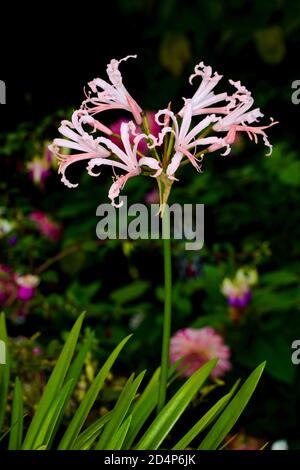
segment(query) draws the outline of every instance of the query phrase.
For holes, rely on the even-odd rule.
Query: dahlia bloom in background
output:
[[[154,116],[144,111],[125,88],[119,68],[121,62],[137,56],[128,56],[120,60],[112,59],[106,68],[109,82],[97,77],[88,84],[89,90],[80,108],[74,112],[70,121],[62,121],[59,131],[63,137],[54,140],[49,148],[59,159],[59,172],[63,183],[71,188],[79,185],[70,182],[66,175],[66,170],[70,164],[88,159],[87,169],[90,176],[97,176],[101,173],[93,171],[94,166],[109,165],[112,169],[114,181],[109,193],[112,205],[119,206],[115,200],[129,179],[142,174],[156,178],[160,193],[161,216],[174,181],[178,180],[177,174],[181,166],[191,162],[197,171],[201,171],[201,162],[205,154],[222,149],[222,155],[228,155],[231,151],[231,146],[237,138],[237,134],[242,132],[257,143],[260,136],[271,154],[272,148],[265,131],[276,123],[272,119],[270,125],[260,126],[253,125],[263,116],[259,108],[252,109],[254,100],[250,92],[238,81],[228,80],[234,91],[231,95],[225,92],[215,93],[214,90],[223,77],[200,61],[190,79],[190,84],[196,78],[202,79],[192,98],[184,98],[184,105],[177,114],[171,109],[171,105],[157,112]],[[97,116],[108,110],[117,110],[129,112],[135,122],[121,120],[110,126],[99,120]],[[120,175],[116,175],[116,170],[121,171]]]
[[[190,376],[203,365],[210,360],[214,358],[218,358],[218,363],[211,374],[211,378],[221,377],[231,368],[230,357],[230,348],[224,344],[223,337],[210,327],[205,327],[200,329],[186,328],[178,331],[172,338],[170,344],[170,360],[172,364],[182,359],[178,368],[182,371],[182,375],[188,377]]]
[[[224,279],[221,287],[221,291],[228,300],[229,306],[239,308],[244,308],[248,305],[251,300],[252,296],[251,288],[257,283],[258,279],[258,274],[256,269],[250,269],[242,268],[237,271],[235,276],[233,279],[227,278]]]
[[[62,229],[60,225],[49,218],[44,212],[40,211],[34,211],[29,215],[29,219],[35,223],[37,228],[43,236],[52,241],[57,241],[61,236]]]

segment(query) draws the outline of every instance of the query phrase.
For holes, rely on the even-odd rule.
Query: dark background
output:
[[[1,248],[2,261],[26,268],[27,252],[34,246],[30,267],[35,268],[69,244],[81,241],[91,243],[43,275],[38,298],[31,308],[25,325],[10,325],[11,335],[25,334],[29,336],[38,330],[42,332],[46,342],[67,330],[81,311],[87,309],[88,325],[94,328],[101,343],[100,358],[128,332],[128,318],[136,312],[144,311],[146,319],[135,333],[135,339],[121,361],[122,373],[128,375],[132,368],[151,367],[159,362],[162,300],[162,273],[160,247],[137,243],[131,256],[125,256],[119,244],[107,244],[107,250],[90,249],[95,237],[95,206],[107,199],[108,178],[98,181],[84,176],[79,190],[70,191],[62,186],[54,172],[43,190],[30,185],[24,162],[32,158],[36,150],[35,143],[57,137],[57,119],[50,116],[60,111],[68,119],[70,110],[78,107],[82,101],[84,84],[98,76],[105,78],[105,65],[113,58],[119,59],[129,54],[138,54],[138,59],[122,64],[121,70],[128,89],[145,110],[166,107],[171,97],[174,108],[181,103],[181,97],[193,93],[187,79],[195,64],[202,60],[227,79],[239,80],[250,89],[268,124],[270,115],[281,123],[268,131],[274,147],[273,157],[267,159],[263,145],[256,146],[244,139],[242,148],[234,151],[230,159],[214,158],[205,163],[205,172],[200,176],[188,167],[182,175],[172,194],[173,199],[189,202],[199,201],[205,203],[206,247],[193,262],[196,266],[193,276],[182,274],[183,268],[190,260],[178,247],[173,251],[174,300],[173,331],[186,326],[200,327],[210,325],[223,332],[233,352],[233,370],[227,378],[230,385],[239,377],[246,377],[260,361],[267,359],[267,368],[252,404],[241,421],[241,429],[266,441],[287,438],[290,446],[299,449],[299,369],[291,364],[291,342],[300,337],[299,283],[300,277],[299,214],[300,198],[299,127],[300,107],[291,103],[292,81],[300,79],[299,61],[300,41],[300,2],[296,0],[212,0],[208,1],[150,0],[120,0],[105,2],[59,4],[13,5],[1,14],[1,48],[0,77],[7,85],[7,104],[0,107],[0,142],[2,205],[7,205],[10,218],[22,212],[24,219],[31,210],[44,210],[64,226],[64,236],[60,246],[47,245],[25,231],[25,236],[10,254]],[[261,276],[252,301],[239,327],[233,326],[228,318],[226,299],[220,294],[220,284],[225,276],[231,276],[244,264],[255,264]],[[139,281],[141,297],[124,304],[110,292]],[[151,187],[145,177],[143,183],[134,179],[128,185],[128,195],[139,201]],[[18,126],[25,124],[35,133],[32,146],[27,134],[18,140]],[[94,296],[92,285],[100,281],[103,289]],[[40,129],[45,116],[50,117],[50,125]],[[74,170],[74,181],[83,172]]]

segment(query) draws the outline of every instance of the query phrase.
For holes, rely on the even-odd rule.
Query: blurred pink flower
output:
[[[31,274],[27,274],[25,275],[16,277],[16,283],[18,287],[17,296],[18,300],[26,301],[31,300],[34,296],[36,291],[36,287],[37,287],[39,283],[39,277]]]
[[[210,360],[214,358],[218,358],[218,362],[211,374],[211,378],[214,378],[222,376],[231,368],[231,364],[229,360],[230,356],[230,348],[224,344],[223,337],[210,327],[204,327],[200,329],[186,328],[178,331],[172,338],[170,344],[170,360],[172,364],[181,359],[183,359],[178,368],[182,371],[182,375],[187,377],[192,375],[196,371],[203,365]]]
[[[45,143],[43,156],[36,156],[27,164],[27,168],[29,171],[29,175],[35,185],[43,186],[46,179],[50,176],[51,172],[51,168],[54,162],[53,156],[52,152],[48,148],[48,143]]]
[[[60,238],[61,234],[61,227],[58,223],[51,220],[44,212],[40,211],[34,211],[29,215],[29,219],[36,223],[36,225],[38,229],[41,233],[43,235],[50,240],[55,241],[56,241]]]
[[[160,200],[159,193],[159,192],[158,188],[155,187],[150,191],[145,194],[145,200],[147,204],[158,204]]]
[[[27,168],[28,168],[30,177],[35,184],[42,186],[47,178],[50,174],[51,173],[50,166],[49,162],[43,158],[35,157],[32,161],[28,163]]]
[[[160,130],[160,126],[155,119],[155,112],[147,111],[146,116],[148,121],[150,133],[157,138],[159,134]],[[120,118],[120,119],[113,123],[110,128],[114,134],[119,134],[120,136],[121,124],[124,122],[130,122],[124,118]],[[149,151],[147,144],[145,140],[141,140],[138,145],[138,149],[142,154],[147,154]],[[121,140],[114,136],[110,136],[110,140],[118,146],[122,148]],[[135,136],[130,134],[130,144],[133,145]],[[138,133],[142,133],[142,129],[137,125],[136,132]]]

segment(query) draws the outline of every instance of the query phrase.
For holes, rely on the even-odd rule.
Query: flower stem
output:
[[[161,371],[159,387],[158,401],[157,412],[159,413],[164,406],[165,405],[169,364],[169,350],[171,327],[172,292],[172,276],[171,253],[170,228],[170,220],[168,212],[166,211],[162,219],[163,235],[164,268],[164,282],[165,286],[164,297],[164,308],[163,331],[161,362]]]

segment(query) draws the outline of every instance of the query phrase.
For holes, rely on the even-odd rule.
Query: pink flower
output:
[[[264,143],[271,149],[265,130],[275,124],[273,121],[269,126],[252,126],[262,115],[258,108],[251,110],[253,99],[249,91],[238,82],[229,81],[237,89],[231,97],[225,92],[217,94],[213,91],[223,77],[201,62],[195,68],[195,73],[190,76],[190,84],[196,76],[200,76],[202,80],[194,95],[188,99],[184,98],[184,106],[176,116],[172,111],[169,103],[168,108],[160,110],[155,116],[155,123],[160,126],[160,131],[154,127],[153,115],[146,115],[124,87],[119,67],[120,63],[133,56],[128,56],[119,61],[114,59],[106,66],[110,83],[98,77],[89,83],[90,90],[80,108],[72,114],[72,122],[63,121],[59,131],[65,138],[55,139],[49,149],[58,156],[60,162],[59,169],[63,181],[70,189],[77,186],[68,180],[65,173],[68,166],[76,161],[89,160],[87,168],[90,175],[96,176],[92,169],[97,165],[110,165],[114,171],[118,168],[126,173],[116,177],[108,195],[114,206],[120,207],[114,202],[128,179],[139,174],[146,174],[156,178],[160,189],[160,213],[163,214],[163,209],[167,202],[176,173],[179,167],[189,162],[195,167],[197,171],[201,171],[200,163],[206,152],[213,152],[225,147],[224,156],[230,152],[238,132],[246,132],[250,138],[257,142],[259,134],[263,137]],[[126,110],[132,114],[138,127],[131,122],[118,121],[110,129],[93,116],[111,109]],[[92,137],[96,130],[105,133],[106,137]],[[113,133],[120,133],[121,140],[117,140]],[[195,116],[201,117],[199,122],[192,121]],[[142,118],[148,117],[150,124],[148,129],[147,120]],[[147,156],[150,148],[152,156]],[[77,153],[69,154],[74,149]],[[158,120],[163,115],[163,121]],[[63,153],[60,148],[66,149]]]
[[[29,219],[36,223],[37,228],[38,228],[42,235],[43,235],[50,240],[56,241],[60,238],[61,234],[61,226],[57,223],[51,220],[44,212],[40,211],[34,211],[29,215]]]
[[[173,123],[173,127],[164,127],[160,134],[160,138],[155,145],[161,145],[163,139],[166,133],[170,132],[174,134],[175,138],[174,147],[174,154],[166,171],[168,178],[172,180],[177,179],[173,176],[180,164],[183,157],[186,156],[198,172],[201,169],[197,162],[197,160],[191,152],[199,146],[211,145],[214,144],[222,147],[226,146],[224,140],[214,136],[210,137],[205,137],[197,136],[205,129],[213,123],[217,122],[218,118],[213,114],[208,116],[203,119],[190,130],[192,118],[192,113],[193,109],[191,100],[186,100],[183,110],[183,117],[180,127],[173,112],[168,109],[161,110],[156,115],[156,121],[162,125],[165,124],[158,121],[161,115],[169,117]]]
[[[189,83],[192,84],[193,79],[198,76],[202,77],[201,83],[194,95],[190,100],[191,102],[193,115],[208,114],[215,113],[222,114],[226,114],[233,105],[233,100],[225,92],[215,95],[212,90],[214,89],[223,76],[215,72],[212,76],[212,68],[209,66],[205,66],[203,62],[196,65],[194,71],[195,73],[190,76]],[[218,107],[210,107],[211,105],[223,101],[229,101],[229,105]],[[182,117],[184,113],[184,106],[178,114]]]
[[[160,126],[158,124],[155,119],[155,113],[151,111],[147,111],[146,116],[149,124],[149,128],[150,132],[153,136],[157,138],[159,134],[160,130]],[[130,122],[121,117],[120,119],[111,125],[110,128],[114,134],[119,134],[120,136],[120,131],[122,122]],[[138,150],[143,154],[148,154],[149,150],[145,140],[141,140],[138,146]],[[112,135],[110,138],[112,142],[116,144],[117,146],[121,146],[121,142],[120,139]],[[130,143],[133,144],[134,142],[134,136],[135,135],[131,134],[130,139]],[[136,133],[142,133],[142,129],[138,126],[136,129]]]
[[[98,157],[105,158],[111,153],[102,146],[100,144],[99,138],[94,139],[91,135],[84,131],[82,125],[91,121],[89,115],[85,114],[80,115],[79,111],[75,111],[72,116],[72,122],[68,121],[62,121],[59,131],[66,139],[59,138],[54,140],[52,145],[48,147],[57,157],[60,162],[58,171],[62,176],[61,181],[70,188],[74,188],[78,186],[78,184],[73,184],[66,178],[65,171],[70,164],[87,159],[100,158]],[[65,148],[68,150],[76,150],[80,152],[69,155],[60,152],[60,148]]]
[[[183,359],[179,366],[179,370],[182,370],[182,375],[187,377],[192,375],[196,371],[204,364],[208,361],[214,358],[218,358],[218,363],[211,374],[211,378],[221,377],[222,375],[232,367],[229,361],[230,355],[230,351],[229,347],[225,345],[222,336],[217,333],[212,327],[205,327],[204,328],[198,329],[188,328],[180,330],[172,337],[170,345],[170,359],[171,363],[174,363],[180,359]]]
[[[53,156],[47,146],[45,146],[44,153],[42,157],[37,157],[39,156],[34,157],[32,161],[27,164],[27,169],[28,167],[30,177],[34,183],[40,186],[43,186],[46,179],[50,176],[51,172],[51,168],[53,161]]]
[[[102,79],[98,78],[95,79],[88,84],[91,90],[97,96],[91,96],[90,93],[82,105],[82,109],[87,111],[91,116],[110,109],[123,109],[131,112],[137,124],[140,125],[142,122],[141,114],[142,110],[123,85],[122,76],[119,70],[119,64],[123,61],[125,61],[129,58],[136,58],[136,55],[130,55],[120,60],[112,59],[110,63],[107,66],[107,73],[111,84]]]
[[[155,204],[159,203],[159,192],[158,188],[153,188],[153,189],[145,194],[145,199],[146,203],[151,204]]]
[[[43,185],[45,181],[49,176],[51,172],[50,169],[50,165],[48,161],[43,158],[35,157],[32,161],[28,163],[27,168],[29,169],[29,173],[32,180],[35,184],[43,186]]]
[[[263,115],[258,108],[250,110],[254,102],[250,92],[239,82],[235,82],[229,79],[229,82],[238,90],[233,96],[237,104],[234,109],[231,109],[226,116],[222,117],[213,127],[214,130],[218,132],[228,132],[224,140],[229,145],[233,144],[236,138],[236,132],[246,132],[251,140],[258,142],[257,135],[262,135],[265,145],[270,149],[268,155],[272,154],[272,147],[264,130],[278,123],[271,118],[271,124],[264,126],[250,126],[248,125],[258,121]],[[218,147],[218,144],[212,146],[211,150],[215,151]]]
[[[18,287],[17,296],[18,300],[26,301],[30,300],[34,297],[37,285],[39,284],[39,279],[37,276],[30,274],[26,274],[28,275],[21,276],[17,276],[16,279],[16,283]]]
[[[115,177],[115,180],[110,189],[108,196],[115,207],[121,207],[122,203],[118,204],[115,203],[115,199],[119,196],[120,191],[124,186],[128,180],[128,179],[141,173],[141,169],[140,166],[146,166],[151,169],[155,170],[154,178],[162,172],[158,161],[150,157],[143,157],[138,160],[137,157],[137,153],[138,145],[141,140],[148,137],[144,134],[140,134],[135,137],[133,147],[130,142],[130,131],[135,135],[135,127],[133,123],[123,123],[121,125],[121,138],[123,146],[123,150],[109,139],[101,136],[98,141],[107,147],[118,160],[114,160],[107,158],[96,158],[89,161],[87,169],[89,174],[92,176],[99,176],[100,173],[94,173],[93,170],[94,166],[108,165],[112,166],[113,169],[118,168],[125,171],[125,175]]]

